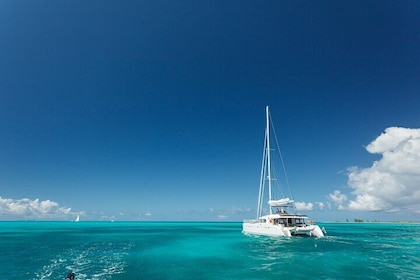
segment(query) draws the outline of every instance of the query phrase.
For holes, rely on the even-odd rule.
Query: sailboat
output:
[[[259,194],[258,200],[257,215],[256,219],[250,220],[244,220],[243,225],[243,232],[249,234],[253,234],[280,237],[302,236],[319,237],[324,237],[325,229],[318,226],[305,215],[297,214],[294,200],[288,197],[274,198],[274,189],[273,182],[277,181],[274,177],[271,155],[270,138],[270,132],[272,124],[268,105],[266,108],[266,126],[263,157],[262,163]],[[262,203],[265,201],[264,196],[266,196],[265,190],[266,181],[268,184],[268,213],[263,213],[264,208]],[[283,161],[280,154],[280,160],[283,165]],[[287,174],[285,176],[287,181]],[[285,170],[283,166],[284,174]]]

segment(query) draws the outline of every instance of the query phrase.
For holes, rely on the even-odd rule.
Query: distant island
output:
[[[346,219],[345,222],[348,223],[419,223],[419,221],[399,220],[400,221],[384,221],[376,220],[371,220],[365,219],[367,220],[356,218],[355,218],[352,220]],[[338,222],[342,222],[340,221],[335,221]]]

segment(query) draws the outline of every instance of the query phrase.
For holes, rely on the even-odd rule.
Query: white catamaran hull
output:
[[[292,235],[304,235],[312,237],[324,237],[324,233],[322,229],[317,225],[308,225],[310,226],[296,227],[293,229],[291,229]]]
[[[276,224],[256,222],[243,222],[243,232],[250,234],[263,235],[277,237],[287,237],[301,235],[299,236],[319,237],[317,238],[324,237],[324,233],[322,229],[317,225],[311,225],[295,227],[286,227],[282,225]]]
[[[291,233],[289,229],[284,227],[280,225],[272,225],[274,224],[255,222],[256,223],[248,222],[244,222],[243,225],[243,232],[246,233],[253,234],[270,236],[277,237],[290,237]]]

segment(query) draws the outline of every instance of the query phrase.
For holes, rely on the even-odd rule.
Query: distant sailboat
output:
[[[281,237],[288,237],[298,235],[303,235],[317,237],[323,237],[325,230],[314,224],[313,221],[310,222],[307,216],[289,212],[296,209],[293,200],[288,197],[284,197],[279,199],[273,199],[274,194],[273,190],[272,181],[276,180],[273,175],[270,144],[270,130],[271,118],[268,105],[266,108],[266,127],[262,165],[258,203],[257,214],[257,218],[254,220],[245,220],[243,223],[243,232],[251,234],[263,235]],[[263,215],[263,205],[265,189],[265,182],[268,182],[268,195],[269,213],[267,214]],[[276,211],[272,209],[276,207]],[[280,155],[281,162],[283,163],[281,157]]]
[[[78,214],[76,218],[74,221],[75,222],[79,222],[80,221],[80,217]]]

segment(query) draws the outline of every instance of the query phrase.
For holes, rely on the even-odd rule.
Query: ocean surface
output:
[[[1,279],[64,279],[68,271],[73,271],[76,275],[76,280],[83,279],[222,279],[420,279],[420,224],[362,223],[319,223],[327,229],[327,237],[320,239],[303,237],[283,238],[276,238],[246,235],[241,232],[241,223],[155,222],[0,222],[0,263]]]

